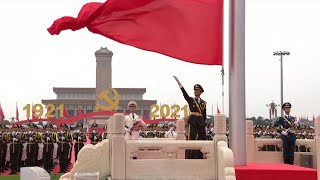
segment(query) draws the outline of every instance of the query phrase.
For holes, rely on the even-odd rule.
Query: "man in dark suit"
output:
[[[293,165],[294,163],[294,157],[295,145],[296,139],[295,128],[300,128],[300,121],[296,120],[296,118],[291,116],[290,114],[291,108],[291,104],[287,102],[282,105],[282,109],[284,110],[285,114],[283,117],[279,117],[277,121],[275,122],[274,126],[276,127],[277,131],[277,132],[281,134],[281,138],[283,142],[283,153],[284,163]]]
[[[189,106],[190,111],[190,115],[188,119],[188,140],[207,140],[206,136],[205,121],[207,116],[206,111],[206,106],[207,102],[200,98],[200,97],[204,90],[201,85],[198,84],[194,85],[194,93],[195,97],[190,97],[184,88],[181,84],[179,80],[175,77],[176,80],[183,94],[183,95]],[[186,152],[186,156],[187,158],[196,159],[201,159],[203,158],[203,154],[199,151],[190,151],[190,150]]]

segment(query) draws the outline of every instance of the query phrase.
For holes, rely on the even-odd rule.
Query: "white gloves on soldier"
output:
[[[130,130],[130,129],[125,128],[125,132],[128,132],[129,134]]]
[[[286,131],[282,131],[281,134],[285,136],[289,135],[288,134]]]
[[[65,137],[63,137],[60,139],[65,140]]]
[[[33,141],[33,138],[31,137],[29,137],[29,141]]]
[[[50,141],[50,137],[47,137],[46,140],[49,141]]]
[[[300,121],[296,120],[295,122],[294,120],[294,124],[297,126],[300,126]]]
[[[15,138],[13,138],[14,143],[16,141],[18,140]]]
[[[95,137],[94,135],[94,141],[98,140],[97,139],[96,135]]]
[[[81,137],[79,135],[78,140],[81,140]]]

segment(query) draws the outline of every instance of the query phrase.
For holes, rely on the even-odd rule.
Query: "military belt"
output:
[[[202,114],[198,112],[191,112],[190,115],[198,116],[202,116]]]
[[[81,141],[76,141],[76,143],[84,143]]]

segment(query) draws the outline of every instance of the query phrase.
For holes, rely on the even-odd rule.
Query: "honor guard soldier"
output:
[[[0,144],[1,148],[0,149],[1,149],[0,154],[0,172],[3,173],[6,169],[6,159],[7,151],[8,135],[8,131],[7,127],[3,125],[1,128],[1,133]]]
[[[11,170],[10,174],[16,174],[16,173],[18,170],[18,162],[20,147],[20,142],[21,138],[19,133],[18,132],[18,125],[13,125],[12,128],[12,132],[9,134],[8,139],[9,143],[10,141],[10,158]]]
[[[83,130],[83,124],[78,124],[77,126],[77,130],[74,134],[73,132],[73,139],[76,141],[74,146],[75,154],[75,163],[77,160],[78,152],[81,150],[84,145],[85,144],[83,143],[87,141],[86,136],[84,132],[82,132]]]
[[[93,123],[91,127],[93,129],[91,133],[89,135],[90,142],[91,144],[96,145],[97,143],[101,141],[101,138],[102,140],[100,133],[95,129],[99,126],[98,125],[97,123]]]
[[[102,140],[107,139],[107,134],[108,136],[107,131],[107,126],[106,124],[103,128],[104,131],[102,135]]]
[[[53,151],[53,143],[57,142],[56,141],[56,133],[55,135],[52,131],[53,129],[53,125],[49,124],[46,124],[44,128],[45,128],[45,132],[42,134],[42,138],[44,142],[43,157],[43,161],[44,169],[49,173],[51,172],[51,168],[53,165],[53,157],[52,159]]]
[[[140,131],[139,125],[145,128],[146,128],[146,124],[142,119],[142,118],[138,116],[135,112],[136,110],[137,104],[135,101],[131,101],[128,103],[128,107],[130,111],[130,114],[126,116],[125,117],[125,137],[126,139],[135,140],[139,139]]]
[[[70,149],[69,142],[71,141],[71,137],[70,133],[67,132],[67,128],[68,128],[67,124],[63,123],[60,125],[61,131],[57,132],[59,133],[57,134],[59,143],[58,144],[58,150],[60,165],[60,172],[58,173],[64,173],[67,171],[68,161],[69,147]]]
[[[293,165],[294,161],[294,155],[295,147],[296,137],[294,129],[295,127],[300,128],[300,121],[296,120],[296,118],[291,116],[290,114],[291,108],[291,104],[287,102],[282,105],[282,109],[285,113],[284,117],[279,117],[277,121],[276,121],[274,125],[279,133],[281,133],[281,138],[283,142],[283,153],[284,163]]]
[[[22,125],[18,125],[19,129],[20,139],[20,147],[18,159],[18,172],[20,172],[20,168],[22,167],[22,162],[23,146],[25,145],[23,145],[25,142],[25,138],[26,134],[25,131],[26,131],[24,127]]]
[[[201,85],[198,84],[194,85],[194,93],[195,97],[190,97],[178,79],[174,76],[174,77],[178,84],[183,94],[183,95],[189,106],[190,111],[190,115],[188,119],[189,131],[188,140],[207,140],[206,135],[206,126],[205,121],[207,116],[206,111],[206,101],[200,98],[201,94],[205,91],[204,90]],[[186,156],[188,157],[186,158],[199,159],[203,159],[203,154],[198,149],[197,151],[193,150],[191,151],[187,151]]]
[[[175,129],[175,124],[172,122],[171,121],[168,125],[169,129],[165,134],[165,138],[176,138],[177,136],[177,134],[174,129]]]
[[[27,150],[27,156],[26,165],[27,167],[32,166],[36,166],[36,160],[37,156],[36,156],[38,151],[37,136],[36,129],[36,125],[32,123],[30,123],[29,126],[29,130],[25,136],[25,139],[24,139],[27,143],[27,147],[26,152]]]

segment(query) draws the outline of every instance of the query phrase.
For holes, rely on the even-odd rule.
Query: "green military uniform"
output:
[[[89,135],[90,142],[92,145],[96,145],[97,143],[101,141],[102,137],[100,133],[95,130],[96,127],[97,129],[98,125],[99,124],[93,123],[91,127],[93,128],[93,130]]]
[[[183,95],[189,106],[190,111],[190,115],[188,119],[188,132],[189,132],[188,136],[188,140],[206,140],[206,134],[205,125],[206,127],[205,121],[207,116],[206,111],[206,101],[205,101],[199,97],[200,98],[194,98],[190,97],[184,88],[185,87],[181,87],[181,92],[182,90]],[[186,154],[186,158],[197,159],[201,159],[203,158],[203,154],[199,151],[189,150],[187,150]],[[203,87],[198,84],[194,85],[194,90],[198,90],[202,93],[204,92]]]
[[[19,132],[17,132],[18,128],[18,125],[13,125],[12,128],[13,131],[12,132],[8,134],[8,140],[10,143],[10,158],[11,170],[10,174],[16,174],[17,171],[18,173],[18,165],[20,149],[20,144],[21,138]]]
[[[35,133],[36,125],[32,123],[30,124],[29,125],[29,130],[27,134],[25,134],[24,138],[25,138],[24,140],[28,142],[27,147],[27,157],[26,166],[36,166],[37,162],[38,146],[38,135],[36,131]]]
[[[61,131],[57,133],[58,139],[58,150],[60,166],[60,172],[58,173],[63,173],[67,172],[69,150],[70,148],[69,141],[70,143],[72,139],[71,134],[66,131],[66,129],[69,127],[64,123],[63,123],[59,126],[63,129]]]
[[[79,130],[74,133],[73,134],[73,138],[76,142],[74,146],[75,154],[75,162],[77,161],[77,157],[79,152],[83,147],[84,146],[84,142],[86,142],[87,141],[85,133],[84,134],[81,130],[83,129]],[[79,127],[83,128],[83,125],[82,124],[78,124],[78,129]]]
[[[48,172],[50,173],[51,172],[51,168],[53,165],[53,161],[52,157],[53,153],[53,143],[57,142],[56,141],[56,137],[55,133],[52,132],[53,126],[50,124],[46,124],[44,128],[45,128],[46,131],[42,134],[42,138],[44,142],[43,155],[43,161],[44,169]]]

